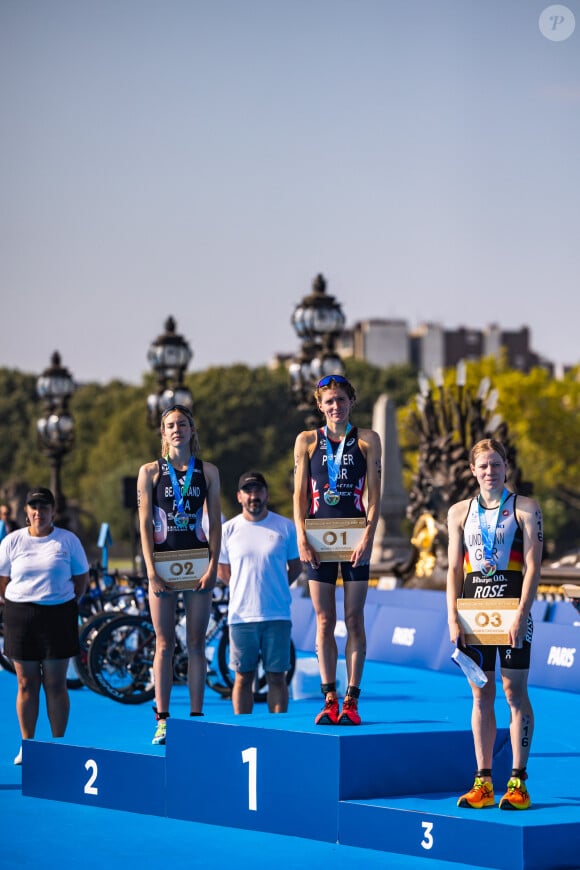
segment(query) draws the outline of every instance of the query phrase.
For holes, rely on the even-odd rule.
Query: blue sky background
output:
[[[147,368],[146,351],[171,313],[194,350],[193,369],[241,361],[254,366],[299,346],[289,317],[319,271],[328,278],[328,290],[342,305],[348,324],[370,317],[404,318],[412,329],[424,321],[481,328],[494,321],[506,329],[529,325],[534,349],[558,363],[579,362],[580,177],[580,0],[568,0],[578,27],[566,41],[549,41],[539,29],[539,16],[550,3],[528,0],[71,0],[0,0],[0,291],[0,364],[35,373],[45,368],[55,348],[79,381],[119,378],[138,384]]]

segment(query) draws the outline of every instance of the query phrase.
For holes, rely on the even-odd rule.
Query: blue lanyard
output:
[[[328,428],[326,425],[323,430],[326,440],[326,447],[327,467],[330,492],[335,493],[337,488],[338,475],[342,460],[345,443],[352,426],[348,423],[346,429],[344,438],[340,442],[335,455],[333,452],[328,434]]]
[[[483,548],[484,562],[493,562],[494,558],[494,550],[495,538],[501,510],[502,506],[510,495],[510,491],[504,487],[499,503],[493,529],[484,522],[483,518],[486,510],[482,507],[479,496],[477,501],[478,507],[478,516]]]
[[[184,501],[184,497],[187,493],[190,486],[195,464],[195,458],[192,454],[190,457],[183,485],[184,486],[180,487],[175,470],[169,460],[169,454],[166,458],[168,469],[173,489],[177,510],[177,514],[181,515],[185,514]]]

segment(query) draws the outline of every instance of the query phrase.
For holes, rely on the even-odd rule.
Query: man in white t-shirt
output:
[[[240,514],[224,524],[222,530],[222,546],[219,559],[218,578],[230,587],[228,619],[230,640],[230,665],[236,674],[231,696],[235,714],[251,713],[253,708],[253,681],[260,658],[267,674],[269,711],[275,713],[286,712],[288,707],[288,689],[285,676],[290,667],[291,598],[289,587],[300,574],[302,567],[299,556],[294,522],[268,509],[268,492],[266,480],[260,472],[248,471],[239,478],[237,498],[242,510]]]

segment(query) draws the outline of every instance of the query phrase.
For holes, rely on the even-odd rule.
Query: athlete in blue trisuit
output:
[[[294,513],[300,557],[307,567],[310,592],[317,619],[316,646],[325,705],[316,718],[316,724],[361,725],[358,701],[366,651],[364,608],[368,587],[370,558],[379,514],[380,498],[381,447],[379,435],[374,430],[353,428],[348,420],[356,399],[355,389],[342,375],[331,375],[321,379],[314,394],[319,409],[326,422],[321,429],[304,431],[297,436],[295,447],[295,476]],[[338,651],[334,633],[336,624],[336,587],[339,561],[322,561],[306,536],[306,518],[336,521],[336,528],[344,518],[361,518],[367,521],[359,541],[353,549],[349,560],[340,562],[344,591],[345,626],[347,631],[346,658],[348,684],[342,709],[339,713],[336,679]],[[365,489],[367,498],[366,511],[363,499]]]
[[[533,711],[527,689],[533,628],[531,611],[539,583],[543,536],[541,511],[536,501],[509,491],[505,486],[507,461],[503,445],[494,439],[484,439],[474,446],[470,455],[470,468],[480,487],[477,498],[463,500],[450,508],[448,516],[449,544],[449,562],[447,582],[447,602],[450,639],[475,660],[488,678],[483,686],[470,682],[473,695],[472,727],[478,768],[472,789],[458,799],[458,806],[478,809],[495,805],[492,778],[492,759],[496,734],[495,701],[496,690],[495,665],[499,654],[503,688],[510,711],[510,731],[513,760],[513,768],[506,792],[500,801],[499,808],[509,810],[527,809],[531,804],[525,781],[527,777],[526,769],[534,727]],[[480,599],[483,608],[502,598],[520,599],[516,616],[508,632],[509,646],[481,645],[465,647],[465,632],[459,620],[457,601],[461,598]]]
[[[156,571],[154,553],[209,548],[209,566],[194,589],[182,590],[186,618],[186,637],[188,660],[188,681],[191,716],[201,716],[207,667],[205,655],[205,635],[209,619],[212,591],[216,582],[221,535],[220,482],[217,467],[199,459],[196,429],[191,411],[183,405],[175,405],[164,411],[161,421],[161,458],[140,467],[137,485],[142,550],[149,583],[149,603],[156,639],[154,663],[156,729],[152,743],[164,745],[173,677],[177,591],[168,587]],[[209,534],[203,530],[204,505],[209,519]]]

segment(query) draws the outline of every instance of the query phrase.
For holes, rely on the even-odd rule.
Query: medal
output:
[[[180,486],[178,480],[176,472],[169,460],[169,454],[166,458],[168,472],[171,480],[173,490],[175,505],[174,522],[177,529],[185,531],[188,527],[190,518],[185,509],[184,497],[186,497],[191,483],[195,465],[195,457],[192,455],[189,460],[188,466],[182,486]]]
[[[483,560],[480,564],[480,570],[483,578],[489,578],[493,576],[497,569],[497,560],[496,543],[495,538],[502,506],[511,493],[504,487],[493,523],[488,525],[484,510],[481,504],[480,497],[477,500],[479,524],[482,542],[483,554]]]
[[[181,529],[186,529],[188,525],[189,520],[189,516],[184,513],[177,513],[174,518],[176,525]]]
[[[336,491],[330,490],[326,490],[323,497],[326,504],[330,506],[334,506],[338,504],[340,500],[340,495]]]
[[[480,564],[482,577],[487,578],[492,577],[496,573],[497,567],[494,561],[488,560]]]

